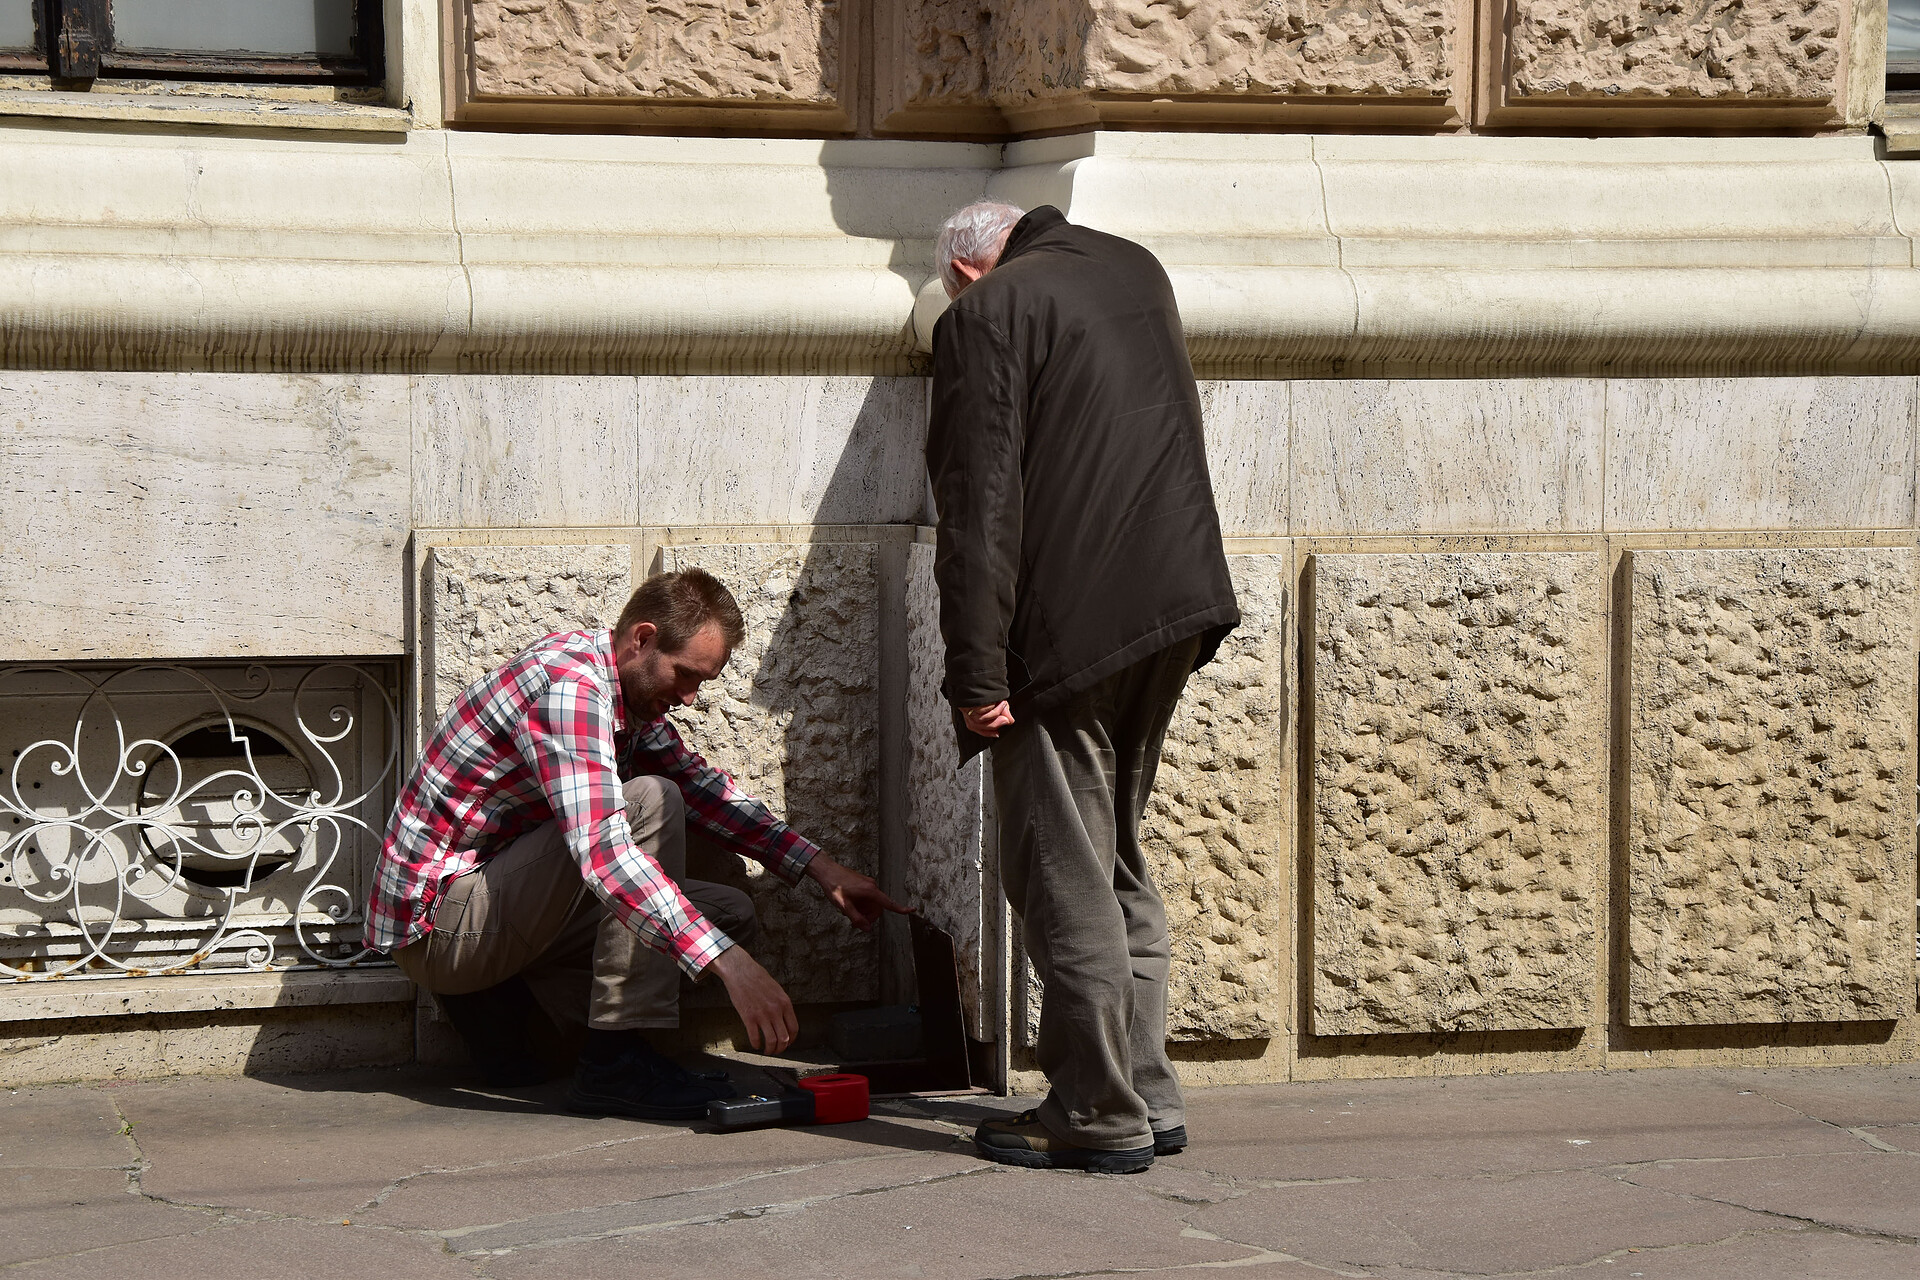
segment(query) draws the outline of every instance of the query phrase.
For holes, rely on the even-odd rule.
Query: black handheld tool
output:
[[[815,1117],[815,1095],[803,1090],[795,1090],[777,1097],[757,1095],[744,1098],[716,1100],[709,1102],[707,1118],[717,1129],[736,1130],[767,1126],[812,1123]]]

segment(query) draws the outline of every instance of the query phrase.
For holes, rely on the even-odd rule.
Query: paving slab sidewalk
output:
[[[1194,1091],[1188,1151],[1132,1178],[1016,1170],[978,1161],[965,1137],[979,1119],[1030,1103],[987,1098],[885,1103],[863,1124],[722,1134],[698,1126],[577,1118],[560,1109],[561,1086],[506,1095],[466,1088],[457,1074],[411,1070],[274,1078],[194,1078],[0,1091],[0,1275],[202,1280],[307,1274],[337,1280],[568,1278],[907,1277],[935,1280],[1231,1273],[1252,1280],[1548,1275],[1631,1280],[1920,1277],[1920,1066],[1632,1072],[1275,1085]]]

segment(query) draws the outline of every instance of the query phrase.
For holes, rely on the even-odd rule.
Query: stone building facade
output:
[[[544,630],[605,624],[646,572],[699,563],[735,587],[751,638],[684,721],[688,737],[836,854],[915,900],[958,939],[968,1028],[995,1083],[1027,1083],[1036,993],[995,884],[990,789],[946,740],[923,459],[934,227],[957,205],[990,194],[1141,240],[1173,275],[1202,387],[1213,476],[1246,621],[1182,703],[1146,833],[1175,929],[1175,1056],[1195,1083],[1664,1065],[1911,1061],[1920,1045],[1915,957],[1920,379],[1920,132],[1889,85],[1886,0],[678,0],[394,0],[355,6],[366,83],[113,72],[79,78],[0,61],[0,974],[0,1082],[398,1062],[447,1052],[445,1027],[358,937],[363,877],[400,772],[460,685]],[[813,897],[716,865],[759,896],[769,963],[811,1012],[911,994],[899,939],[856,937]],[[704,996],[687,1034],[724,1035],[726,1011]]]

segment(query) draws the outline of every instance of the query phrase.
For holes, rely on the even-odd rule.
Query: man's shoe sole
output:
[[[613,1115],[652,1120],[678,1121],[704,1119],[707,1113],[706,1103],[674,1107],[645,1104],[611,1096],[584,1093],[576,1089],[570,1092],[566,1100],[567,1109],[574,1113],[598,1117]]]
[[[974,1144],[978,1153],[987,1160],[1019,1167],[1047,1169],[1075,1169],[1106,1174],[1121,1175],[1143,1172],[1152,1165],[1155,1152],[1145,1148],[1128,1151],[1107,1151],[1085,1148],[1077,1148],[1060,1152],[1046,1152],[1023,1148],[994,1147],[976,1140]]]
[[[1155,1156],[1168,1156],[1178,1154],[1184,1150],[1187,1144],[1187,1132],[1182,1124],[1165,1130],[1153,1130],[1153,1146]]]

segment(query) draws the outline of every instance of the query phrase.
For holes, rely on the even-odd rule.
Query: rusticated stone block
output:
[[[743,610],[748,634],[720,678],[705,685],[695,705],[674,715],[686,742],[840,862],[871,875],[878,872],[878,619],[877,548],[872,542],[792,544],[692,545],[664,548],[663,569],[705,568],[730,588]],[[748,862],[739,881],[753,894],[762,932],[750,949],[798,1001],[843,1001],[875,998],[877,957],[873,940],[857,932],[808,882],[790,890],[757,863]]]
[[[1314,562],[1313,1031],[1320,1035],[1576,1027],[1590,1021],[1595,973],[1595,885],[1605,823],[1602,782],[1606,732],[1604,645],[1605,573],[1599,556],[1576,553],[1318,555]]]
[[[908,547],[906,594],[908,679],[906,705],[910,757],[907,766],[907,817],[909,840],[907,898],[930,922],[952,934],[955,942],[963,1006],[971,1034],[980,1039],[994,1039],[993,1016],[983,993],[983,947],[990,887],[984,862],[983,756],[960,765],[949,705],[938,691],[944,677],[945,651],[939,627],[939,595],[933,572],[934,546],[916,543]]]
[[[1336,95],[1447,95],[1452,89],[1452,52],[1458,8],[1451,0],[1389,0],[1385,3],[1354,4],[1347,0],[1297,0],[1280,6],[1268,0],[1190,0],[1172,5],[1149,0],[1095,0],[1084,6],[1094,18],[1088,29],[1087,72],[1090,85],[1116,92],[1145,93]]]
[[[923,114],[928,124],[962,121],[957,108],[976,108],[976,127],[986,127],[998,107],[1019,131],[1065,121],[1235,118],[1231,98],[1245,105],[1266,98],[1401,101],[1441,115],[1456,89],[1460,20],[1467,7],[1458,0],[1404,0],[1362,5],[1340,0],[1180,0],[906,0],[903,12],[880,11],[882,59],[881,116],[898,106]],[[1173,116],[1127,105],[1148,96],[1186,112]],[[1091,94],[1095,105],[1064,105]]]
[[[1834,98],[1845,56],[1842,0],[1703,0],[1683,5],[1664,0],[1512,0],[1507,37],[1511,75],[1507,92],[1514,99],[1540,97],[1798,100],[1825,101]]]
[[[468,683],[501,665],[540,636],[556,632],[611,627],[631,594],[631,550],[625,545],[552,546],[434,546],[429,558],[429,607],[424,648],[430,670],[427,682],[432,697],[429,718],[437,718]]]
[[[1245,555],[1229,558],[1243,620],[1212,662],[1191,676],[1168,730],[1156,785],[1142,824],[1141,841],[1166,906],[1174,959],[1169,984],[1169,1039],[1193,1041],[1267,1039],[1283,1030],[1286,862],[1291,821],[1291,786],[1285,752],[1288,706],[1287,556]]]
[[[993,31],[986,0],[900,0],[900,83],[894,87],[902,103],[917,106],[976,105],[988,101],[987,59]]]
[[[1892,1019],[1913,1010],[1915,561],[1910,548],[1634,552],[1632,558],[1631,785],[1628,1007],[1631,1021],[1642,1026]]]
[[[824,101],[836,95],[839,77],[839,6],[837,0],[467,0],[472,89],[477,94],[500,97],[615,97]]]

